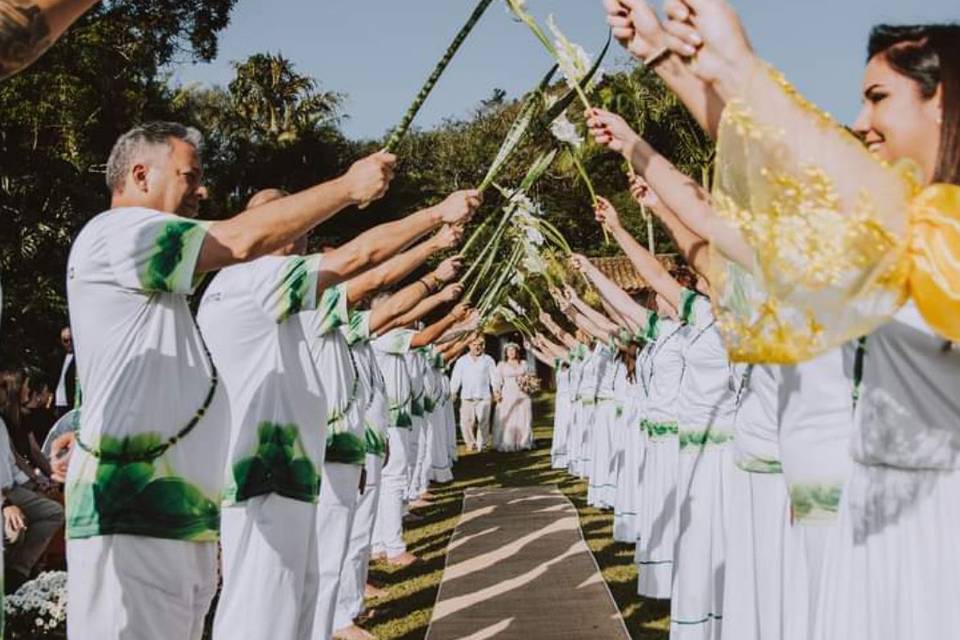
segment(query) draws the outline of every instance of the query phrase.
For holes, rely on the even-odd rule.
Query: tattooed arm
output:
[[[0,80],[10,77],[36,60],[59,38],[74,21],[95,4],[99,0],[0,0]]]

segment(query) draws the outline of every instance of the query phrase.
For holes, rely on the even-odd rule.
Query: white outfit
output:
[[[865,346],[862,383],[854,416],[854,431],[851,438],[852,472],[843,489],[837,526],[828,535],[814,639],[839,638],[882,640],[905,638],[954,638],[960,625],[960,554],[955,543],[960,531],[960,374],[960,353],[934,334],[911,301],[889,323],[868,336]],[[854,346],[845,347],[845,360],[853,359]]]
[[[555,469],[567,469],[567,436],[572,410],[572,375],[570,359],[567,359],[556,359],[554,368],[556,388],[554,418],[554,424],[551,447],[551,467]]]
[[[532,414],[532,401],[529,395],[521,390],[519,384],[520,378],[530,373],[523,362],[513,365],[505,361],[497,364],[497,380],[499,384],[498,391],[501,397],[495,412],[493,446],[499,451],[511,452],[531,449],[533,445]]]
[[[430,434],[430,443],[431,447],[426,483],[430,481],[445,483],[453,481],[449,427],[445,405],[449,400],[449,390],[448,381],[442,370],[443,366],[442,356],[432,349],[426,354],[427,364],[426,373],[427,381],[424,399],[424,408]]]
[[[638,593],[648,598],[669,599],[671,594],[677,515],[677,479],[679,460],[679,448],[677,423],[680,382],[683,369],[683,359],[689,327],[668,319],[656,322],[653,347],[647,356],[638,361],[638,375],[647,398],[644,423],[645,449],[637,520],[638,538],[635,557],[638,568]]]
[[[568,449],[571,453],[570,468],[572,474],[583,479],[587,478],[591,469],[590,446],[590,428],[595,419],[597,411],[596,401],[597,397],[597,387],[599,383],[600,351],[604,346],[598,342],[593,348],[583,354],[576,389],[576,397],[577,407],[572,428],[568,436]]]
[[[324,395],[310,351],[311,329],[301,322],[301,312],[315,314],[317,323],[329,331],[347,320],[346,293],[343,285],[317,293],[317,281],[322,260],[321,256],[268,256],[221,270],[210,284],[200,304],[198,323],[221,375],[231,409],[228,461],[225,472],[223,535],[224,579],[214,626],[214,638],[250,637],[297,638],[308,632],[316,596],[316,561],[313,521],[326,449],[326,420],[318,420],[336,406]],[[262,620],[281,615],[286,623],[283,629],[273,629]],[[252,584],[263,589],[263,597],[251,597]],[[314,566],[302,566],[312,557]],[[301,526],[290,526],[286,521],[298,522]]]
[[[375,339],[372,343],[376,357],[376,361],[383,376],[387,397],[388,427],[387,431],[389,458],[382,470],[380,500],[374,530],[374,553],[384,552],[392,558],[406,552],[402,528],[402,519],[411,471],[410,447],[411,431],[413,424],[411,413],[413,395],[411,378],[404,355],[409,352],[415,332],[409,330],[395,329]]]
[[[684,356],[685,366],[681,380],[678,422],[680,447],[678,482],[678,525],[674,559],[674,577],[671,604],[671,637],[681,640],[689,638],[712,640],[720,637],[723,601],[723,581],[725,538],[724,498],[731,475],[733,450],[731,446],[736,398],[730,364],[707,298],[697,295],[689,303],[691,293],[686,291],[684,307],[689,309],[690,332]]]
[[[65,355],[57,385],[55,392],[54,406],[65,408],[69,406],[70,400],[67,396],[67,390],[66,379],[68,370],[74,359],[74,355],[72,352]]]
[[[849,475],[852,463],[848,449],[853,425],[852,378],[852,362],[845,362],[842,349],[836,349],[811,360],[791,366],[781,366],[778,404],[779,418],[779,448],[783,474],[790,495],[793,524],[790,533],[792,548],[797,548],[804,561],[798,564],[789,558],[784,570],[797,569],[785,576],[790,592],[789,600],[793,603],[790,613],[797,612],[797,619],[812,629],[818,599],[826,540],[832,528],[836,526],[842,488]]]
[[[411,413],[413,425],[411,432],[411,438],[408,443],[409,448],[408,455],[411,461],[408,480],[407,497],[410,501],[418,500],[428,487],[428,473],[431,462],[430,457],[431,448],[429,426],[427,422],[424,401],[426,393],[426,377],[428,367],[420,350],[413,350],[404,355],[411,378]]]
[[[729,493],[724,497],[728,504],[722,638],[729,640],[762,640],[766,638],[784,638],[792,630],[786,627],[786,611],[794,606],[785,587],[785,554],[800,552],[789,544],[790,512],[789,497],[779,461],[777,409],[779,369],[772,366],[739,364],[734,367],[738,383],[738,408],[735,422],[734,463]]]
[[[468,353],[457,359],[451,375],[451,396],[460,396],[461,404],[460,417],[462,434],[467,447],[482,450],[490,444],[491,390],[500,386],[495,361],[487,354],[481,354],[478,358]]]
[[[84,391],[84,409],[67,479],[68,592],[68,631],[71,638],[117,639],[128,628],[140,637],[198,637],[216,584],[215,559],[220,520],[219,506],[229,424],[225,392],[217,386],[186,299],[193,289],[195,267],[209,224],[147,209],[128,208],[108,211],[93,218],[75,239],[68,263],[67,289],[78,368],[78,383]],[[190,423],[212,394],[212,399],[194,428],[177,440],[176,435]]]
[[[365,400],[364,422],[366,426],[365,440],[367,452],[365,462],[365,484],[355,512],[346,556],[341,573],[333,629],[337,630],[351,625],[353,621],[363,610],[364,588],[366,583],[371,552],[374,527],[378,510],[383,461],[386,445],[386,426],[389,420],[387,409],[386,389],[369,340],[369,311],[351,313],[350,331],[345,332],[359,377],[359,392]]]
[[[646,398],[639,381],[628,381],[624,367],[624,375],[618,378],[617,403],[621,410],[617,423],[615,438],[616,493],[614,499],[614,512],[613,537],[615,541],[631,544],[635,544],[638,536],[637,515],[640,508],[641,481],[645,450],[643,433],[641,426],[646,409]],[[649,353],[653,343],[648,342],[638,354],[634,375],[639,380],[641,360]]]
[[[616,490],[616,470],[614,466],[614,439],[619,424],[616,388],[618,378],[625,375],[624,365],[617,357],[615,347],[608,345],[601,345],[598,351],[597,373],[596,410],[593,421],[584,430],[588,432],[589,450],[588,475],[589,479],[587,497],[588,504],[603,509],[612,509]]]

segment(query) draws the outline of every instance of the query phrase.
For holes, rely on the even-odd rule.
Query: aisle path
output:
[[[446,566],[426,640],[482,640],[486,638],[535,640],[540,638],[554,640],[597,638],[608,640],[630,640],[624,622],[581,532],[577,509],[556,486],[469,489],[465,492],[463,512],[449,546]]]

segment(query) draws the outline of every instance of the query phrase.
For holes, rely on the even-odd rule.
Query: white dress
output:
[[[661,320],[657,329],[657,336],[649,355],[640,361],[638,375],[647,399],[643,428],[645,447],[637,523],[638,535],[635,558],[638,568],[638,594],[649,598],[669,599],[671,595],[674,549],[676,534],[676,496],[679,450],[677,422],[680,380],[683,369],[683,357],[689,328],[675,321]]]
[[[851,440],[852,471],[842,493],[838,523],[828,536],[814,637],[818,639],[885,640],[908,638],[954,638],[960,629],[960,555],[957,544],[960,534],[960,371],[960,354],[932,332],[910,302],[886,325],[867,337],[862,365],[862,381]],[[854,346],[845,349],[846,358],[852,357]]]
[[[567,436],[572,413],[572,398],[571,394],[572,378],[572,368],[569,360],[556,359],[555,366],[556,394],[555,399],[554,425],[551,448],[551,467],[555,469],[567,469]]]
[[[618,424],[618,406],[616,400],[616,383],[619,372],[623,371],[623,365],[618,358],[614,348],[606,344],[600,344],[596,352],[597,374],[596,409],[593,420],[586,426],[589,456],[588,471],[589,479],[587,497],[588,504],[603,509],[612,508],[616,491],[614,461],[614,437]]]
[[[671,637],[675,640],[695,639],[714,640],[720,637],[722,616],[725,539],[724,498],[731,475],[732,439],[736,397],[731,366],[715,323],[709,300],[697,295],[690,305],[690,333],[685,352],[685,368],[681,379],[678,423],[680,448],[677,495],[678,527],[674,558],[674,576],[671,606]]]
[[[790,532],[790,501],[779,460],[777,406],[780,367],[738,364],[734,368],[739,381],[734,446],[735,461],[727,500],[726,554],[722,637],[726,640],[763,640],[767,638],[785,638],[798,629],[786,614],[794,608],[789,589],[785,587],[785,565],[803,563]]]
[[[494,446],[497,450],[506,452],[532,449],[533,445],[532,418],[532,402],[530,396],[521,390],[519,384],[520,377],[530,374],[523,363],[512,364],[504,360],[497,367],[501,378],[500,401],[496,407],[493,438]]]
[[[598,381],[598,358],[597,351],[600,347],[599,343],[591,349],[584,346],[581,352],[581,359],[578,378],[575,383],[575,411],[568,437],[568,446],[570,470],[572,474],[582,479],[588,477],[590,460],[589,439],[589,426],[593,421],[596,411],[596,393]]]
[[[639,381],[641,360],[650,352],[653,342],[648,342],[638,354],[633,382],[627,379],[625,368],[622,380],[618,380],[618,403],[622,408],[621,415],[618,419],[616,444],[617,469],[614,511],[613,537],[615,541],[634,544],[638,537],[637,519],[640,503],[641,480],[645,449],[644,434],[641,427],[646,409],[646,398]]]

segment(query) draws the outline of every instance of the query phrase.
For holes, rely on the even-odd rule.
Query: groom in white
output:
[[[460,420],[462,436],[468,449],[482,451],[490,442],[491,399],[498,401],[495,389],[499,389],[499,376],[494,359],[485,352],[485,338],[479,334],[471,341],[468,353],[460,357],[455,364],[451,379],[451,398],[455,398],[459,394],[461,398]]]

